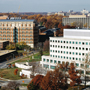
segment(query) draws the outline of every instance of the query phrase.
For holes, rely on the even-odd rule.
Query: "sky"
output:
[[[0,12],[19,12],[17,11],[22,12],[52,12],[67,11],[68,13],[69,10],[78,11],[83,11],[81,10],[85,9],[89,11],[90,11],[90,0],[0,0]]]

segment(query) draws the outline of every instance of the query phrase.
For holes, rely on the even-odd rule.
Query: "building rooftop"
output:
[[[35,20],[34,19],[30,20],[26,19],[8,19],[4,20],[0,20],[0,22],[34,22]]]
[[[55,39],[59,40],[61,39],[70,40],[77,40],[84,41],[82,40],[89,41],[90,41],[90,39],[77,38],[71,38],[59,37],[51,37],[49,38],[55,40],[53,39],[57,40]]]
[[[0,41],[1,42],[8,42],[5,40],[1,40],[3,41]]]
[[[16,51],[14,50],[0,50],[0,56],[10,53]]]

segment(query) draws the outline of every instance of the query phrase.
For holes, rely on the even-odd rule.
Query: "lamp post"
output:
[[[11,53],[13,56],[13,61],[14,59],[14,55],[15,54]]]

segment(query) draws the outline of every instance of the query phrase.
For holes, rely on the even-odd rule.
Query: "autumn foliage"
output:
[[[38,90],[40,88],[41,82],[44,76],[42,75],[38,75],[34,77],[28,85],[28,87],[27,85],[28,90],[31,90],[30,87],[31,89],[30,84],[32,83],[33,81],[33,83],[37,88]]]
[[[18,69],[15,69],[14,71],[14,75],[17,75]]]
[[[44,43],[43,50],[45,51],[49,51],[49,41],[47,39]]]
[[[81,81],[82,82],[80,78],[81,77],[76,74],[79,72],[75,71],[75,69],[74,65],[75,64],[71,63],[70,68],[68,72],[69,72],[70,79],[72,80],[70,83],[71,86],[74,86],[75,84],[80,85]]]

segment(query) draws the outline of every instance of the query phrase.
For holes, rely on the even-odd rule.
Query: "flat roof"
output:
[[[1,42],[8,42],[6,41],[2,41],[4,40],[0,41]]]
[[[70,40],[81,40],[84,41],[82,40],[89,41],[90,41],[90,39],[86,39],[80,38],[71,38],[59,37],[49,37],[52,39],[59,39],[57,40],[61,39]]]
[[[31,22],[36,21],[34,19],[28,20],[30,19],[4,19],[6,20],[2,19],[4,20],[0,20],[0,22]]]
[[[0,50],[0,56],[10,53],[15,51],[17,50]]]

